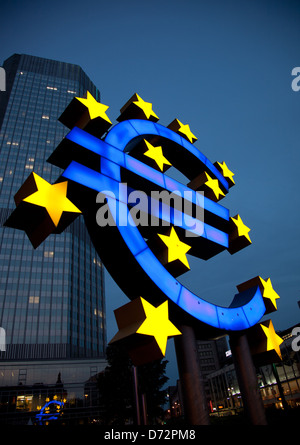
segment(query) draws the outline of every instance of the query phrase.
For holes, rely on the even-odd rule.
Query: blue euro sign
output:
[[[228,248],[228,234],[224,228],[229,220],[229,210],[205,197],[200,201],[197,193],[181,183],[145,164],[129,154],[131,144],[148,136],[157,136],[172,144],[188,158],[189,165],[201,165],[215,176],[227,192],[229,187],[227,181],[211,162],[196,148],[178,134],[159,124],[148,121],[135,119],[121,122],[115,126],[109,131],[104,140],[99,139],[76,127],[69,132],[65,139],[69,143],[73,143],[71,153],[62,176],[76,183],[95,191],[104,193],[111,211],[117,200],[123,216],[128,222],[132,219],[125,199],[119,194],[122,172],[124,171],[146,181],[157,188],[171,192],[191,192],[187,195],[193,204],[202,207],[209,216],[208,220],[197,226],[195,230],[201,241],[210,245],[214,254]],[[119,216],[115,215],[115,223],[124,244],[133,257],[138,267],[142,269],[148,279],[159,291],[187,314],[197,321],[223,332],[244,330],[256,324],[264,314],[266,310],[262,295],[258,285],[236,295],[230,307],[222,307],[208,302],[196,295],[180,283],[163,265],[155,255],[134,223],[125,225],[120,223]],[[84,164],[82,153],[83,148],[90,155],[99,157],[101,161],[92,168]],[[76,146],[82,155],[77,158],[82,162],[76,162]],[[169,223],[176,225],[174,214],[170,218]],[[126,279],[135,280],[133,276]],[[119,256],[117,251],[114,256]],[[213,223],[218,220],[218,224]]]
[[[38,414],[36,414],[36,420],[39,426],[45,424],[45,422],[54,421],[58,420],[62,413],[61,409],[62,410],[65,404],[61,401],[54,400],[47,402],[42,408]]]

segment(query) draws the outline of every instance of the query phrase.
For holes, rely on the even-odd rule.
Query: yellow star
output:
[[[276,300],[281,297],[274,291],[270,278],[265,280],[260,277],[261,276],[257,276],[237,286],[239,292],[242,292],[254,287],[259,286],[264,302],[266,310],[265,314],[273,312],[277,310]]]
[[[197,137],[192,133],[188,124],[184,124],[182,123],[177,119],[179,126],[178,133],[179,133],[184,136],[192,143],[194,143],[197,139]]]
[[[211,178],[206,172],[205,172],[207,179],[207,180],[205,183],[206,186],[210,188],[213,192],[217,200],[221,199],[220,198],[220,196],[222,197],[226,196],[225,195],[219,186],[219,181],[216,179]]]
[[[154,160],[157,164],[161,171],[163,171],[163,168],[164,164],[172,166],[171,165],[171,164],[164,156],[162,151],[162,147],[160,146],[155,147],[151,145],[148,141],[144,140],[148,149],[148,151],[144,153],[144,155]]]
[[[247,240],[251,243],[251,240],[248,234],[251,229],[246,226],[243,222],[239,215],[235,216],[237,217],[231,217],[230,219],[233,221],[237,228],[239,237],[244,236],[245,236]]]
[[[235,184],[235,182],[233,178],[234,174],[227,166],[225,162],[222,163],[222,164],[218,162],[218,166],[221,168],[223,176],[228,179],[234,184]]]
[[[191,249],[191,246],[181,241],[180,240],[174,228],[172,226],[171,231],[169,236],[165,235],[158,234],[158,235],[166,245],[168,248],[168,262],[171,262],[177,260],[181,261],[184,265],[190,269],[190,267],[186,257],[186,253]]]
[[[283,341],[281,337],[276,334],[273,324],[271,320],[269,320],[264,323],[265,324],[261,323],[260,325],[267,339],[267,351],[275,350],[281,360],[282,358],[280,349],[280,345]]]
[[[277,311],[277,307],[276,300],[280,298],[280,297],[275,291],[273,288],[270,278],[267,279],[267,281],[263,280],[260,276],[260,280],[262,284],[263,288],[263,298],[267,298],[271,300],[272,304]]]
[[[151,115],[152,116],[158,119],[159,119],[152,109],[152,104],[148,102],[145,102],[137,93],[136,96],[138,100],[132,102],[140,108],[141,108],[145,115],[147,119],[149,119]]]
[[[109,107],[96,101],[89,91],[87,91],[87,98],[82,98],[76,97],[76,99],[88,108],[90,119],[94,119],[98,117],[102,118],[103,119],[111,124],[111,122],[105,112]]]
[[[142,298],[141,299],[146,317],[146,318],[136,332],[136,333],[145,335],[149,335],[154,337],[163,355],[165,355],[167,342],[168,337],[177,335],[181,335],[181,333],[168,318],[168,301],[166,301],[156,308]]]
[[[60,220],[62,213],[65,212],[82,213],[66,196],[67,192],[67,181],[51,185],[45,180],[34,173],[33,173],[36,186],[38,190],[27,197],[23,201],[43,207],[45,207],[56,228]]]

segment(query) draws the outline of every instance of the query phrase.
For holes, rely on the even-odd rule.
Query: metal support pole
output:
[[[136,366],[134,366],[132,367],[133,373],[134,391],[135,397],[136,413],[136,417],[137,425],[141,425],[140,410],[139,398],[138,387],[138,383],[137,370]]]
[[[242,333],[235,333],[230,335],[230,344],[236,372],[245,411],[250,423],[254,425],[267,425],[264,407],[258,385],[258,381],[249,346],[246,334]]]
[[[142,407],[143,421],[143,425],[148,425],[147,416],[147,407],[146,398],[146,394],[143,393],[141,397],[142,399]]]
[[[204,384],[203,381],[198,360],[196,339],[194,331],[192,327],[184,325],[178,326],[178,328],[182,334],[174,338],[179,375],[183,394],[183,401],[185,417],[188,423],[192,425],[210,425],[208,406],[205,394]]]

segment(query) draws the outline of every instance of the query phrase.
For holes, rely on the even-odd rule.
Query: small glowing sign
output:
[[[36,420],[38,424],[42,425],[46,423],[51,421],[55,421],[59,419],[63,412],[62,411],[64,404],[62,401],[53,400],[48,402],[42,407],[42,408],[38,414],[36,414]]]

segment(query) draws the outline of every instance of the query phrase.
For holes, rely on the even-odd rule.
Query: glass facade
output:
[[[57,120],[74,96],[84,96],[88,89],[96,99],[100,100],[99,91],[79,66],[31,56],[15,54],[4,62],[7,82],[6,92],[0,92],[0,269],[0,326],[6,330],[6,351],[0,351],[1,360],[73,359],[104,358],[106,345],[105,303],[104,296],[104,273],[102,265],[91,242],[81,216],[60,235],[52,235],[35,251],[24,232],[3,227],[5,221],[15,207],[13,197],[32,170],[52,184],[60,174],[60,169],[45,162],[68,130]]]
[[[103,364],[98,359],[80,360],[73,359],[71,360],[38,360],[22,362],[7,362],[1,363],[0,376],[0,424],[36,424],[38,415],[47,402],[55,400],[64,403],[64,411],[61,420],[66,425],[83,423],[88,424],[98,422],[103,416],[104,407],[100,405],[97,378],[98,372],[103,370]]]
[[[270,364],[267,359],[264,365],[255,367],[262,400],[265,408],[275,408],[282,409],[285,403],[292,408],[300,408],[300,355],[299,351],[295,351],[292,346],[293,336],[291,327],[284,331],[278,333],[284,341],[280,346],[282,357],[282,361]],[[236,373],[234,365],[231,363],[224,366],[220,369],[208,375],[207,379],[209,383],[211,402],[211,409],[213,413],[220,415],[236,414],[241,411],[243,404]]]

